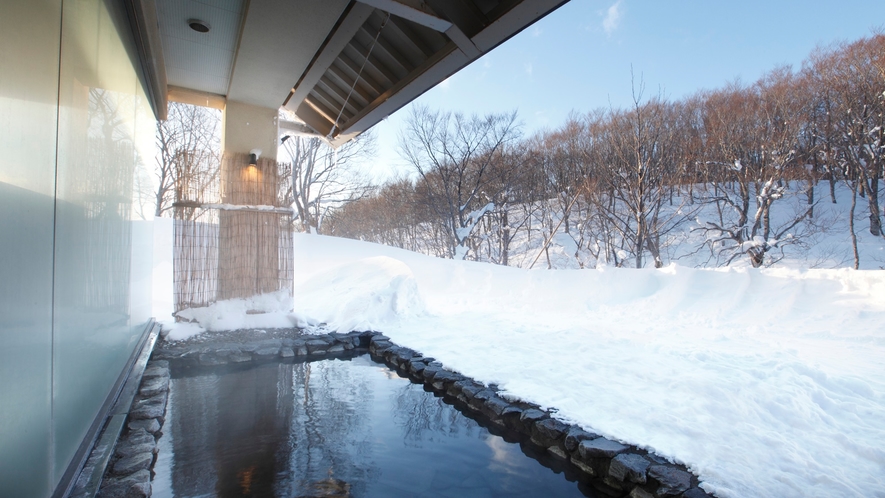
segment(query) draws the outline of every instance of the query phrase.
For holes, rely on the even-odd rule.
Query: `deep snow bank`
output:
[[[294,291],[299,303],[294,312],[292,294],[286,290],[245,298],[220,301],[205,307],[183,309],[177,313],[180,323],[170,320],[163,324],[168,331],[166,340],[179,341],[207,331],[225,331],[242,329],[289,328],[295,326],[318,332],[333,331],[354,331],[385,330],[407,317],[423,313],[424,304],[409,266],[395,259],[378,255],[338,265],[316,267],[319,271],[314,276],[295,285]]]
[[[687,464],[699,474],[707,489],[723,496],[885,496],[885,339],[885,272],[840,270],[702,270],[673,266],[658,270],[605,269],[576,271],[523,270],[476,263],[435,259],[397,249],[347,240],[300,234],[295,236],[296,272],[295,311],[302,323],[327,323],[332,328],[376,326],[398,343],[440,359],[444,364],[478,380],[494,382],[515,396],[559,409],[562,418],[616,439],[642,446]],[[392,288],[409,299],[390,314]],[[380,310],[371,311],[370,303],[381,303]]]

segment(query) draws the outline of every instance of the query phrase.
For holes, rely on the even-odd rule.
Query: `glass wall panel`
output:
[[[50,463],[52,264],[57,105],[61,0],[0,2],[0,157],[0,344],[0,486],[0,496],[20,497],[47,496],[52,490]]]
[[[59,479],[70,461],[134,348],[146,319],[141,305],[136,324],[131,318],[132,230],[132,204],[138,139],[136,135],[136,115],[143,93],[136,69],[138,65],[128,29],[127,17],[119,2],[108,0],[67,0],[64,5],[59,86],[58,171],[55,246],[54,381],[53,400],[54,478]]]
[[[132,220],[153,215],[146,203],[152,190],[148,166],[153,160],[154,119],[140,79],[126,14],[120,2],[109,0],[37,0],[25,2],[0,2],[0,293],[0,297],[0,426],[0,496],[35,497],[50,495],[63,475],[135,346],[150,317],[151,225]]]
[[[156,177],[151,166],[155,165],[156,147],[156,122],[148,99],[141,84],[136,88],[134,134],[133,142],[135,155],[131,211],[132,225],[132,256],[130,276],[130,317],[134,334],[138,334],[146,325],[152,315],[153,247],[153,221],[156,203]]]

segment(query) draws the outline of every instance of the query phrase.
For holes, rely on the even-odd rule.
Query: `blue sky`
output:
[[[660,94],[673,101],[703,89],[717,88],[737,79],[750,84],[775,66],[786,64],[798,68],[815,47],[870,35],[874,29],[885,28],[885,1],[756,0],[723,2],[714,0],[573,0],[428,92],[412,103],[437,109],[480,114],[507,112],[517,108],[526,133],[559,126],[572,110],[581,113],[601,107],[623,108],[631,103],[631,67],[637,83],[643,79],[646,97]],[[378,139],[378,155],[366,169],[378,179],[399,171],[409,171],[396,152],[397,137],[408,113],[408,105],[374,128]]]

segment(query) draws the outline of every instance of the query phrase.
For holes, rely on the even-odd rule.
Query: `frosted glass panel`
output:
[[[52,214],[53,204],[51,197],[0,182],[0,312],[0,401],[0,496],[46,496],[50,489],[50,468],[49,464],[51,379]]]
[[[143,279],[141,268],[145,259],[143,250],[133,262],[133,204],[137,151],[143,141],[136,134],[136,116],[144,102],[125,13],[116,1],[82,0],[65,3],[62,31],[59,102],[58,160],[55,249],[54,379],[53,418],[55,480],[61,477],[131,353],[148,318],[145,303],[138,302],[137,310],[132,309],[132,276]],[[138,291],[136,300],[151,295],[150,290]],[[153,134],[153,130],[143,125],[138,131]]]
[[[121,3],[111,0],[38,0],[0,3],[0,163],[0,342],[0,478],[0,496],[31,497],[50,496],[68,467],[150,318],[151,223],[133,221],[152,214],[143,202],[151,187],[148,166],[153,160],[154,120],[141,82],[126,14]]]
[[[55,140],[59,52],[58,35],[62,5],[59,1],[0,2],[0,151],[0,252],[0,401],[0,497],[49,496],[53,486],[50,465],[52,268],[53,202],[55,168]],[[33,33],[49,33],[44,38]]]

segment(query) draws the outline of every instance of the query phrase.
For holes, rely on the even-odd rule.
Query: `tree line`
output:
[[[851,236],[854,266],[859,267],[856,232],[862,229],[883,237],[880,189],[885,158],[885,34],[876,35],[815,50],[797,71],[789,67],[774,68],[753,84],[736,82],[674,101],[658,96],[646,97],[641,81],[635,84],[632,105],[625,109],[603,109],[573,114],[558,128],[524,136],[515,112],[472,117],[414,106],[400,137],[400,153],[415,173],[412,177],[395,180],[329,210],[321,232],[382,243],[444,257],[512,264],[514,241],[532,240],[537,253],[531,265],[544,256],[552,241],[572,252],[582,265],[661,266],[669,262],[674,244],[684,243],[676,234],[690,230],[701,236],[692,251],[706,254],[711,265],[725,265],[744,258],[756,267],[777,262],[787,245],[807,244],[823,222],[814,216],[820,202],[835,202],[838,184],[851,191],[850,215],[843,222]],[[855,227],[856,210],[865,210],[869,222]],[[788,198],[802,198],[802,203],[783,201]]]

